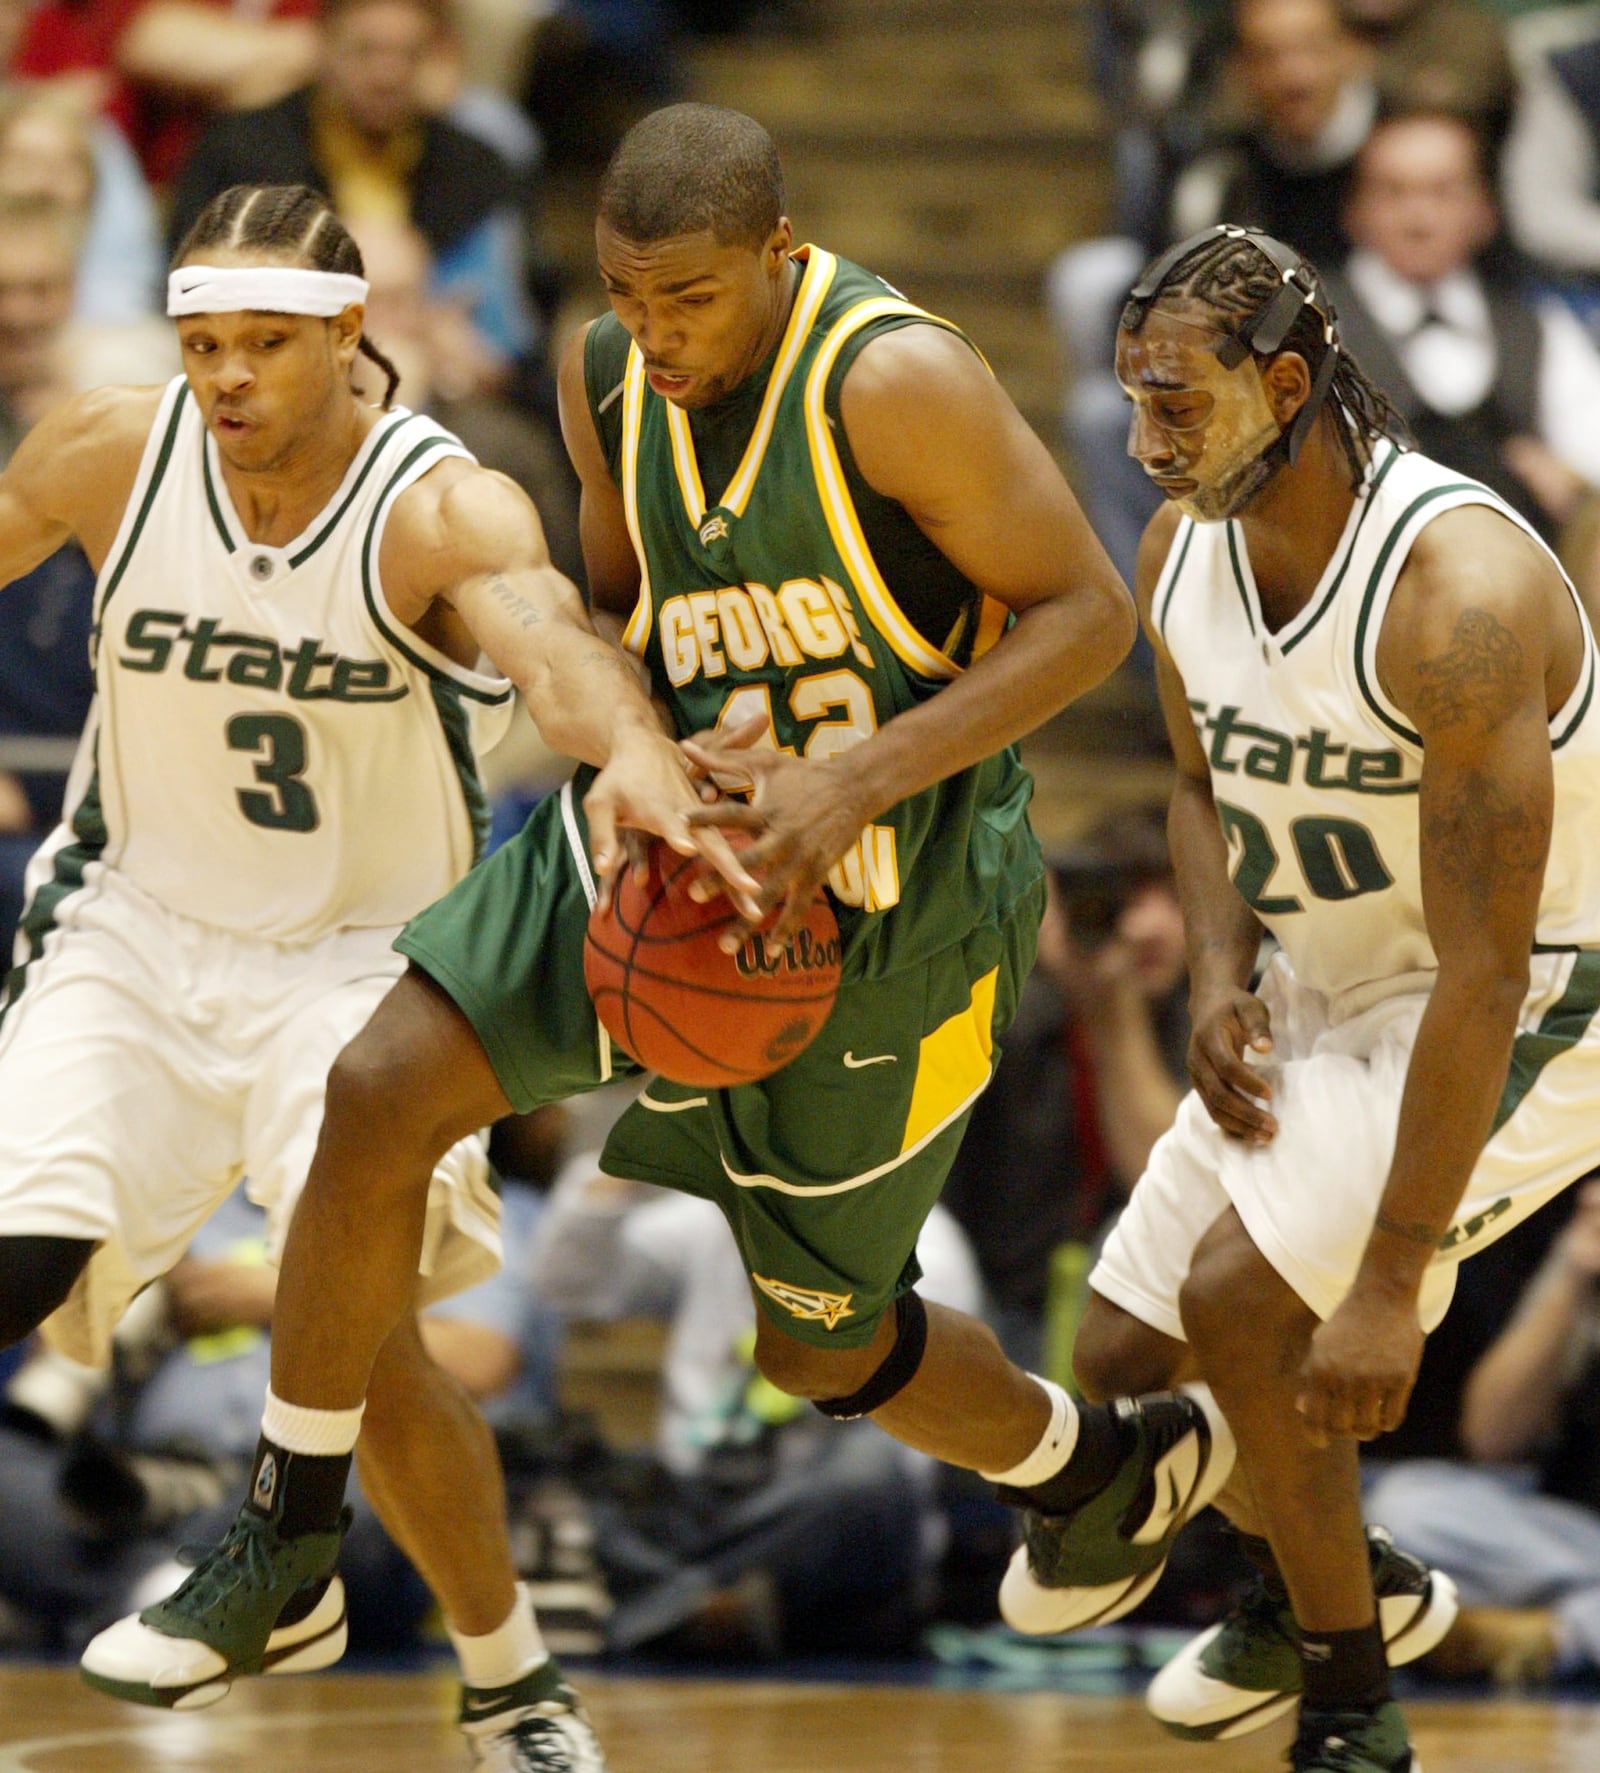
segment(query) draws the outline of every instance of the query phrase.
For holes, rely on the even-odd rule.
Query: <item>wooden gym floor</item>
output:
[[[1231,1746],[1184,1745],[1163,1737],[1134,1698],[894,1687],[790,1685],[758,1681],[654,1680],[587,1675],[581,1682],[616,1773],[1072,1773],[1282,1773],[1286,1725]],[[0,1773],[463,1773],[466,1758],[449,1719],[455,1689],[448,1673],[330,1676],[244,1683],[222,1706],[186,1716],[119,1705],[84,1690],[70,1668],[0,1663]],[[1600,1707],[1518,1702],[1415,1702],[1408,1707],[1420,1766],[1427,1773],[1593,1773],[1600,1765]]]

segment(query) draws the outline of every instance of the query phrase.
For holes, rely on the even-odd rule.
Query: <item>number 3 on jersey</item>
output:
[[[263,787],[236,791],[242,812],[249,821],[267,829],[306,833],[316,830],[320,818],[314,795],[300,778],[307,765],[306,732],[299,721],[285,714],[240,714],[229,720],[225,730],[228,748],[255,756],[254,778]]]
[[[790,709],[797,721],[816,722],[803,749],[809,761],[826,761],[871,736],[878,726],[871,690],[853,670],[841,669],[799,678],[789,692]],[[885,910],[899,901],[900,889],[894,830],[890,826],[869,825],[829,873],[827,885],[839,902],[869,911]],[[794,756],[793,746],[777,746],[770,687],[752,683],[734,690],[724,703],[717,722],[719,732],[755,717],[766,719],[768,731],[762,743]]]

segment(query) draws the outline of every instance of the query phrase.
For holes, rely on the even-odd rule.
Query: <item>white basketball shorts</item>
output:
[[[276,1260],[317,1142],[328,1070],[344,1044],[359,1031],[405,966],[388,929],[339,932],[303,948],[241,938],[172,913],[106,866],[90,864],[83,887],[68,896],[0,1023],[0,1235],[50,1235],[95,1240],[100,1246],[68,1300],[43,1328],[49,1342],[80,1361],[104,1363],[112,1329],[132,1296],[181,1258],[193,1233],[242,1176],[268,1214],[271,1257]],[[454,1146],[436,1171],[430,1195],[418,1303],[459,1290],[492,1273],[500,1258],[498,1207],[480,1137]]]
[[[1347,1021],[1330,1026],[1323,998],[1299,986],[1281,953],[1269,968],[1260,993],[1271,1012],[1274,1050],[1259,1067],[1275,1086],[1271,1108],[1280,1129],[1267,1147],[1251,1146],[1222,1134],[1193,1090],[1184,1098],[1172,1129],[1161,1139],[1088,1280],[1093,1290],[1167,1336],[1184,1341],[1178,1299],[1199,1240],[1231,1205],[1265,1258],[1313,1312],[1324,1321],[1339,1306],[1356,1276],[1388,1177],[1412,1045],[1427,999],[1417,992],[1386,999]],[[1454,1291],[1456,1264],[1497,1238],[1600,1162],[1600,953],[1536,955],[1533,987],[1520,1024],[1501,1114],[1423,1283],[1418,1310],[1425,1331],[1441,1322]]]

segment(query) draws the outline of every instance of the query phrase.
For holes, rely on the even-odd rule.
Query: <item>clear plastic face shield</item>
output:
[[[1152,304],[1122,333],[1117,370],[1135,403],[1128,448],[1170,499],[1196,521],[1223,521],[1238,514],[1283,465],[1294,462],[1330,388],[1339,350],[1334,320],[1318,303],[1327,348],[1308,397],[1285,430],[1276,417],[1261,373],[1261,359],[1275,353],[1301,310],[1318,296],[1314,271],[1291,249],[1255,231],[1224,225],[1181,242],[1154,261],[1129,294],[1132,301]],[[1214,324],[1155,306],[1167,276],[1180,261],[1217,237],[1246,238],[1272,262],[1280,274],[1280,289],[1234,333],[1219,335]]]

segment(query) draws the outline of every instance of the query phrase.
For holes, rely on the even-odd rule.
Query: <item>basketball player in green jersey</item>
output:
[[[1030,784],[1009,746],[1115,667],[1131,642],[1131,603],[1060,475],[969,342],[857,266],[793,241],[771,138],[742,114],[690,104],[652,114],[623,140],[603,186],[596,247],[613,310],[570,347],[560,372],[564,431],[583,486],[582,535],[596,608],[613,614],[666,719],[701,769],[752,785],[749,803],[704,807],[707,823],[743,826],[777,938],[825,883],[845,938],[844,982],[830,1022],[802,1057],[761,1084],[707,1093],[653,1079],[607,1145],[609,1168],[716,1199],[741,1246],[761,1315],[755,1358],[769,1379],[838,1418],[868,1415],[905,1442],[991,1476],[1040,1510],[1062,1512],[1092,1494],[1135,1535],[1105,1557],[1107,1581],[1156,1567],[1182,1521],[1226,1476],[1232,1444],[1203,1392],[1080,1411],[1060,1388],[1011,1366],[984,1325],[918,1299],[913,1252],[1034,953],[1043,871],[1025,813]],[[269,1412],[256,1471],[274,1473],[269,1535],[251,1527],[252,1563],[226,1543],[148,1623],[150,1635],[199,1639],[248,1673],[279,1609],[317,1567],[282,1529],[284,1507],[334,1537],[337,1489],[375,1356],[411,1285],[421,1187],[440,1143],[501,1114],[592,1086],[625,1064],[604,1042],[581,984],[581,936],[595,887],[584,858],[581,779],[400,939],[413,967],[332,1070],[321,1145],[283,1258]],[[229,1573],[226,1604],[206,1572]]]

